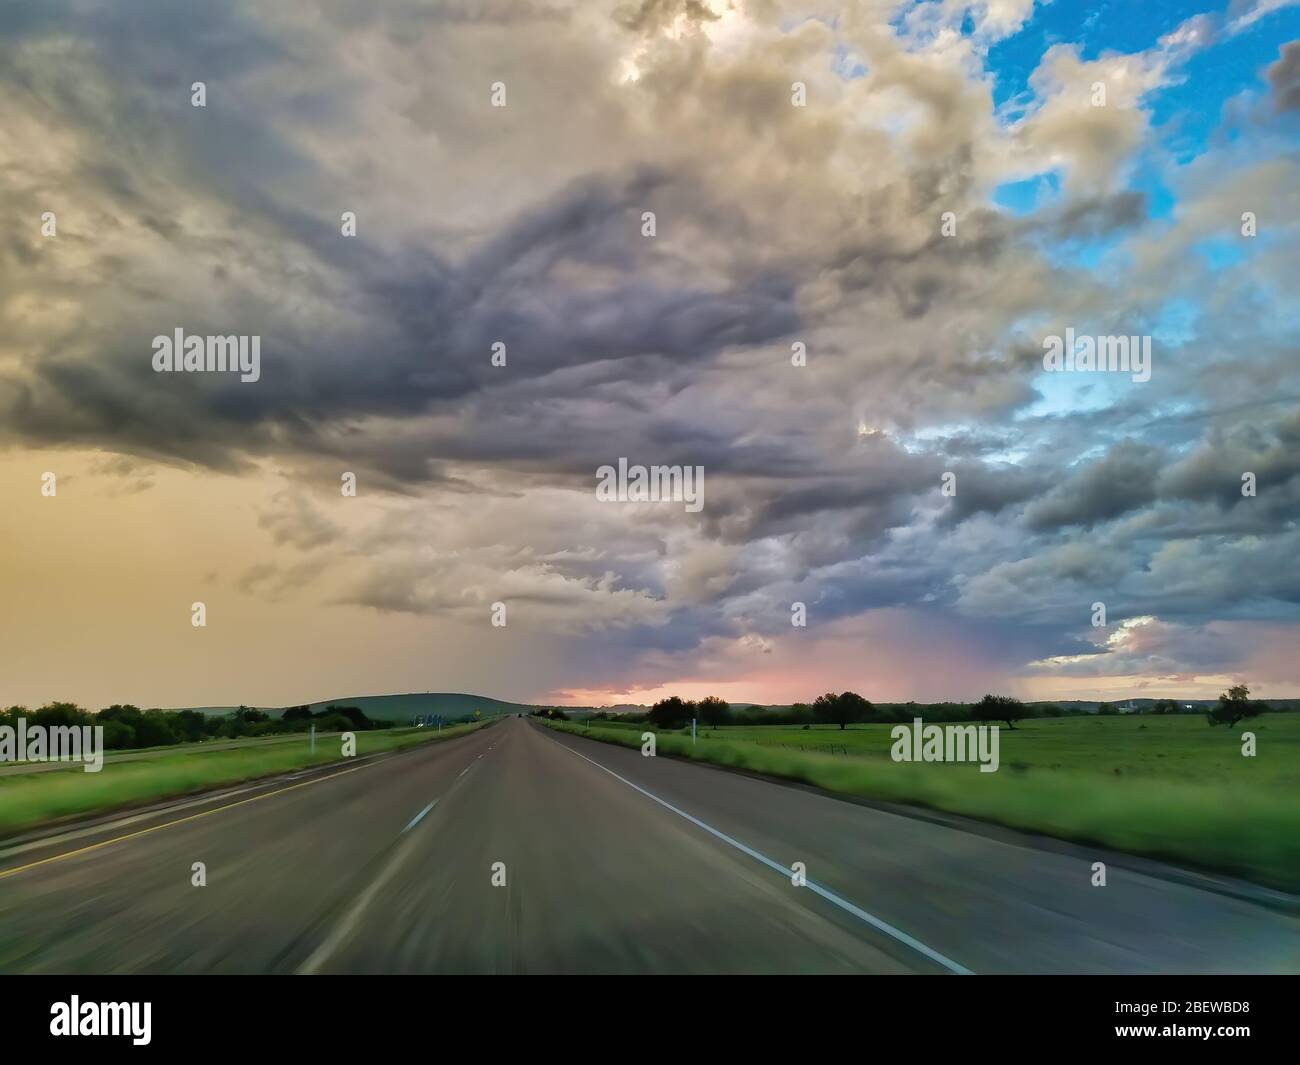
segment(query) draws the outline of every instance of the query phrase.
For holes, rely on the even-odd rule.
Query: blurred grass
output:
[[[318,736],[314,754],[307,736],[303,735],[299,747],[273,741],[265,747],[248,746],[232,749],[168,754],[162,747],[155,756],[119,763],[106,762],[100,773],[87,773],[78,764],[61,771],[0,777],[0,837],[40,824],[80,814],[106,811],[287,772],[292,770],[343,761],[339,737],[324,741]],[[482,728],[486,722],[445,728],[363,732],[356,732],[356,757],[454,738]]]
[[[1094,715],[1031,719],[999,732],[1002,769],[1045,769],[1169,779],[1190,783],[1248,783],[1285,787],[1300,801],[1300,713],[1275,713],[1244,721],[1233,729],[1209,726],[1203,715]],[[699,729],[700,740],[721,738],[809,752],[844,753],[889,761],[891,723],[869,723],[841,730],[834,726],[725,726],[717,730]],[[1242,758],[1240,734],[1246,730],[1256,733],[1259,743],[1257,757]],[[937,768],[965,774],[968,766],[935,764]]]
[[[1234,754],[1224,755],[1218,771],[1176,779],[1158,772],[1086,770],[1088,755],[1040,754],[1040,765],[1012,761],[1009,733],[1002,732],[1001,770],[982,774],[974,764],[895,763],[886,755],[836,755],[761,743],[747,734],[764,728],[722,728],[693,744],[688,734],[657,733],[657,752],[803,782],[829,791],[927,807],[1066,839],[1226,872],[1288,891],[1300,891],[1300,790],[1293,785],[1295,766],[1281,750],[1275,773],[1257,773],[1240,754],[1240,731],[1256,731],[1285,715],[1273,715],[1225,732],[1194,721]],[[551,728],[633,748],[641,747],[641,730],[546,722]],[[1105,720],[1123,722],[1132,731],[1138,722],[1130,717]],[[1112,746],[1126,734],[1114,727],[1110,731]],[[1161,753],[1152,746],[1151,760]],[[1182,729],[1169,728],[1170,738]]]

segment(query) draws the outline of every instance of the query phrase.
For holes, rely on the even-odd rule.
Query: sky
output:
[[[494,0],[177,4],[170,0],[19,0],[0,9],[0,704],[280,705],[370,693],[452,690],[557,705],[647,702],[671,693],[783,704],[849,688],[877,701],[976,699],[989,690],[1035,699],[1208,698],[1242,680],[1260,697],[1300,696],[1300,240],[1300,6],[1290,0],[904,0],[572,0]],[[259,374],[157,371],[155,338],[186,334],[260,338]],[[600,498],[599,470],[620,462],[702,469],[703,503]],[[1068,334],[1148,342],[1149,375],[1049,368],[1047,338]]]

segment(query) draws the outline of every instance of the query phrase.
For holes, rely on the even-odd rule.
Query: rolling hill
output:
[[[331,706],[356,706],[373,720],[382,720],[408,724],[419,715],[441,715],[444,720],[453,720],[470,716],[477,708],[484,719],[518,713],[531,713],[535,705],[519,704],[471,694],[430,692],[401,694],[356,696],[328,699],[307,704],[314,713]],[[238,706],[222,707],[194,707],[206,714],[221,715],[232,713]],[[289,707],[256,707],[276,717]]]

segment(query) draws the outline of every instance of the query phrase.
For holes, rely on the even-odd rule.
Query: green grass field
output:
[[[895,763],[889,757],[891,724],[854,726],[842,731],[834,727],[739,726],[700,731],[693,745],[688,731],[658,734],[658,752],[806,782],[833,791],[933,808],[1045,834],[1230,873],[1289,891],[1300,890],[1300,714],[1271,714],[1229,728],[1211,728],[1201,716],[1133,716],[1036,719],[1000,733],[1000,771],[981,774],[975,764]],[[553,727],[637,748],[644,727],[603,728],[553,723]],[[1241,736],[1248,729],[1257,736],[1258,752],[1254,759],[1241,756]]]
[[[107,762],[99,773],[87,773],[78,765],[54,772],[0,777],[0,838],[37,825],[87,813],[106,811],[342,760],[339,737],[324,741],[318,736],[314,754],[307,736],[303,735],[298,744],[286,744],[280,736],[225,750],[173,752],[160,747],[153,756],[120,763]],[[478,724],[443,728],[356,732],[356,757],[453,738],[486,726]]]
[[[1015,730],[1000,730],[1000,759],[1003,770],[1062,770],[1202,783],[1267,785],[1285,788],[1300,801],[1300,714],[1272,714],[1239,724],[1235,729],[1211,728],[1202,716],[1096,716],[1036,719],[1018,724]],[[717,739],[750,741],[764,746],[831,754],[844,754],[889,760],[891,724],[854,725],[843,731],[834,726],[791,727],[773,726],[743,726],[697,731],[701,742]],[[1254,732],[1259,743],[1256,757],[1242,757],[1240,735],[1247,730]],[[968,766],[948,765],[942,767],[958,773],[970,772]]]

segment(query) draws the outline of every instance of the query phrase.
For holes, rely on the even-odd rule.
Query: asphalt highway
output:
[[[1300,922],[1293,912],[1216,890],[1154,867],[1110,867],[1106,888],[1092,887],[1088,848],[1050,847],[852,803],[799,788],[556,733],[532,721],[510,718],[462,738],[89,822],[0,846],[0,973],[642,973],[989,973],[1300,972]],[[807,883],[792,883],[794,863],[803,863]],[[194,863],[203,863],[206,885],[195,887]]]

